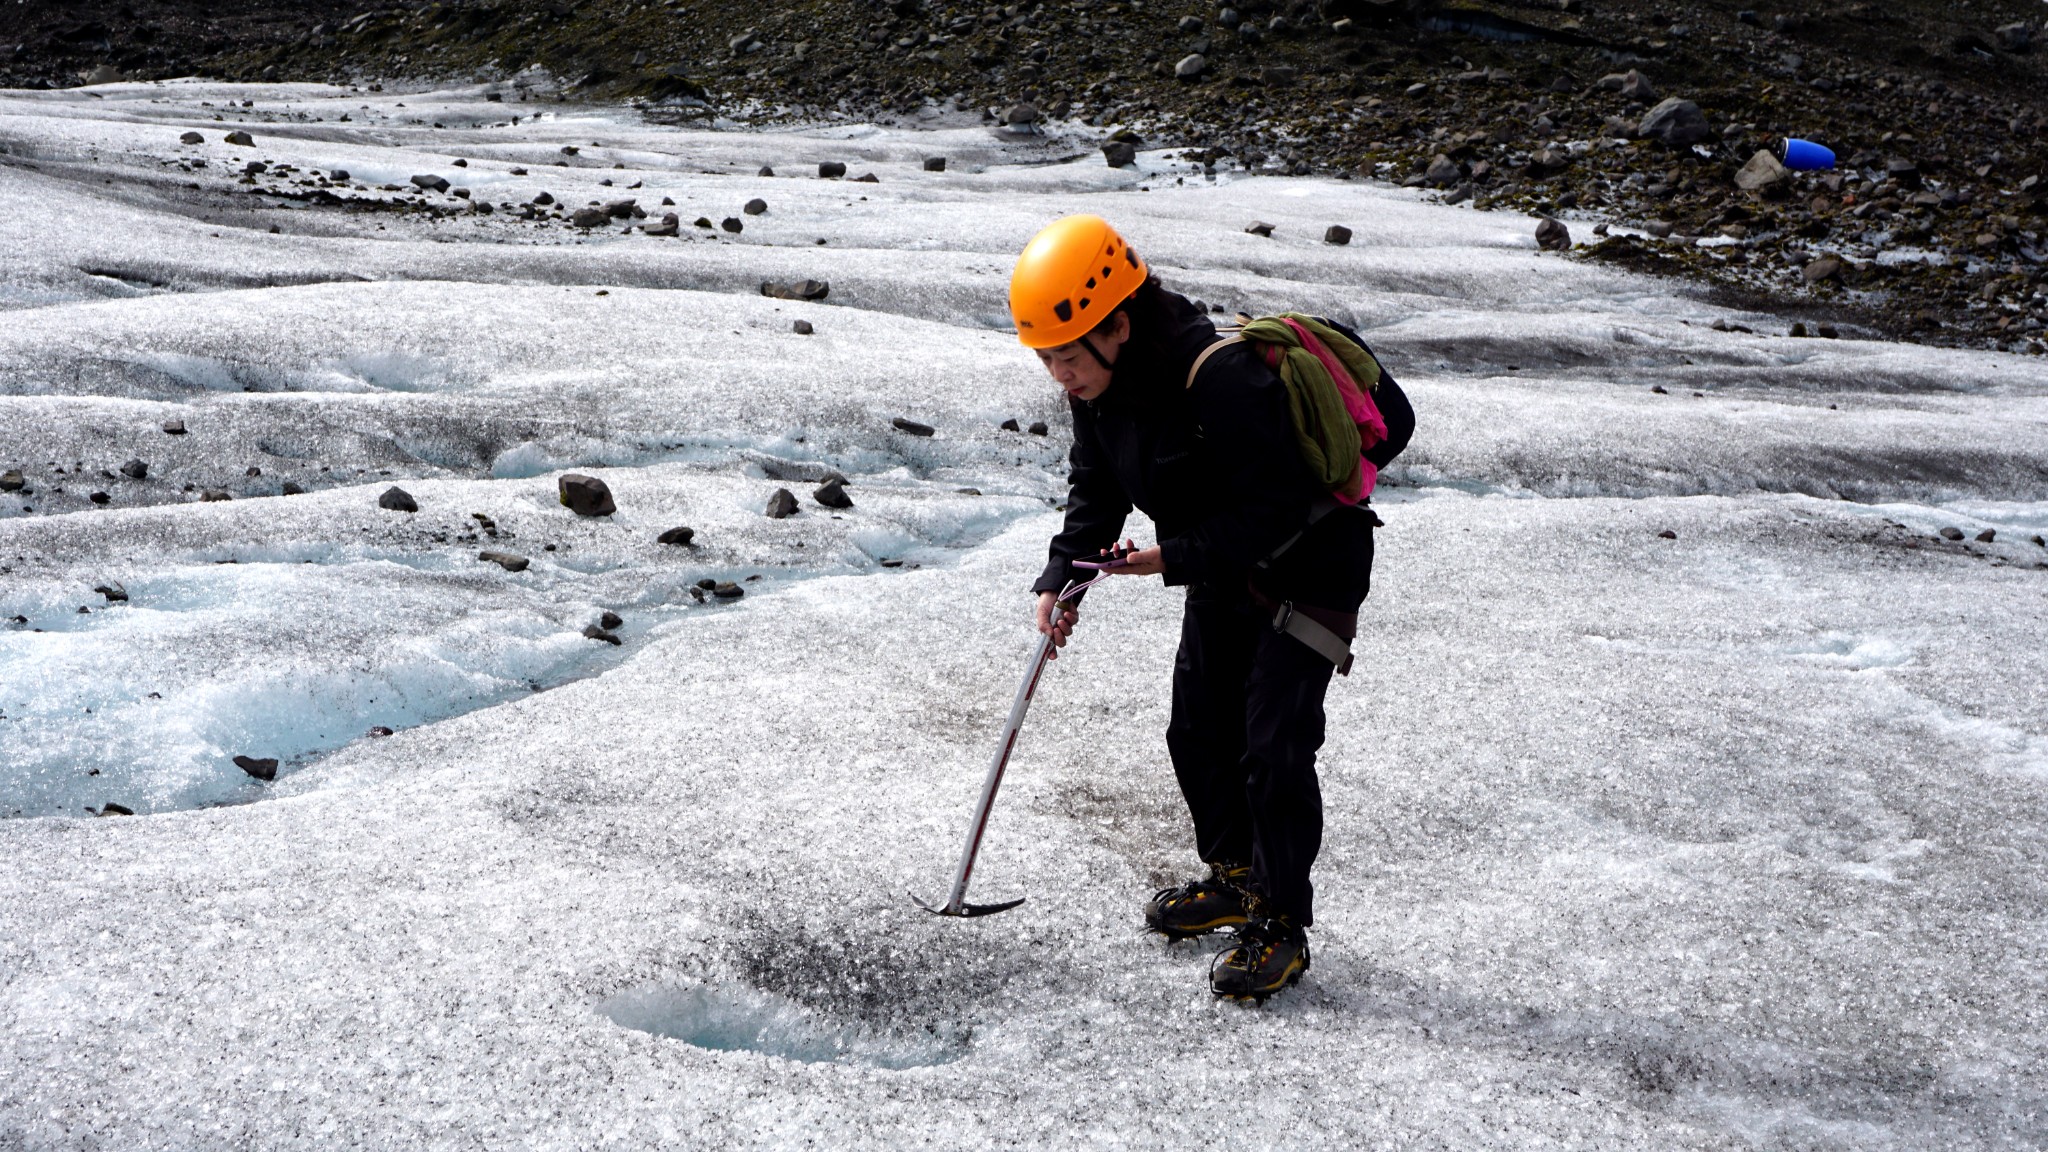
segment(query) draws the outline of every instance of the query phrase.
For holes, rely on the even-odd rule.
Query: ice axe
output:
[[[935,915],[969,918],[1005,912],[1026,902],[1024,897],[992,904],[970,904],[965,901],[966,891],[1002,778],[1037,683],[1055,648],[1054,635],[1042,636],[1014,697],[969,828],[965,844],[950,893],[943,906],[935,907],[913,894],[911,898],[923,909]],[[1056,611],[1072,610],[1076,596],[1109,577],[1109,570],[1122,566],[1133,548],[1127,544],[1108,550],[1101,561],[1073,561],[1074,567],[1098,570],[1098,574],[1085,582],[1070,581],[1058,598]]]

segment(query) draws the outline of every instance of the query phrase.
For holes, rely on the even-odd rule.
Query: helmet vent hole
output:
[[[1062,300],[1054,306],[1053,311],[1060,321],[1065,322],[1069,321],[1073,318],[1074,312],[1073,306],[1070,300]]]
[[[1096,278],[1092,277],[1086,281],[1085,287],[1091,290],[1095,289],[1098,283]]]
[[[1124,253],[1126,260],[1134,270],[1139,266],[1139,261],[1133,249],[1126,247]]]
[[[1084,297],[1079,301],[1080,308],[1084,310],[1088,308],[1090,304],[1090,298]]]
[[[1113,269],[1109,266],[1104,266],[1102,270],[1101,275],[1105,278],[1109,277],[1112,273]]]

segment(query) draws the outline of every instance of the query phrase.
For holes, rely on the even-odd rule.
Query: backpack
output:
[[[1256,565],[1265,570],[1322,519],[1337,508],[1365,504],[1377,482],[1378,471],[1404,450],[1414,430],[1414,413],[1406,397],[1355,331],[1299,312],[1259,318],[1240,315],[1236,330],[1202,350],[1189,369],[1186,386],[1191,389],[1209,356],[1232,343],[1247,343],[1277,373],[1287,390],[1290,419],[1303,460],[1328,493],[1311,504],[1306,524]],[[1270,600],[1254,582],[1248,582],[1249,595],[1261,608],[1274,613],[1274,629],[1291,635],[1332,662],[1338,675],[1348,675],[1357,615]],[[1376,527],[1381,523],[1368,506],[1366,512]]]
[[[1357,334],[1324,320],[1294,312],[1259,318],[1240,315],[1240,325],[1196,356],[1185,383],[1191,389],[1204,365],[1215,352],[1234,343],[1247,343],[1279,376],[1287,390],[1290,419],[1305,464],[1329,493],[1332,505],[1320,500],[1315,520],[1333,508],[1364,503],[1377,483],[1378,471],[1403,450],[1413,432],[1414,414],[1405,397]]]

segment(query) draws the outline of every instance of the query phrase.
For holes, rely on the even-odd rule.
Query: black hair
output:
[[[1129,316],[1131,331],[1124,353],[1138,353],[1138,362],[1155,363],[1165,356],[1167,335],[1173,327],[1166,292],[1156,275],[1148,274],[1143,283],[1105,316],[1087,335],[1106,334],[1118,314]]]

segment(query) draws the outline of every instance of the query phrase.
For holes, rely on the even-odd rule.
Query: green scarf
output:
[[[1246,341],[1280,351],[1276,371],[1286,388],[1293,428],[1304,461],[1320,484],[1355,501],[1363,489],[1360,434],[1328,369],[1314,353],[1304,348],[1297,332],[1283,320],[1292,318],[1341,361],[1361,390],[1372,391],[1380,378],[1380,369],[1374,358],[1344,335],[1307,315],[1287,313],[1255,319],[1243,326],[1241,334]]]

